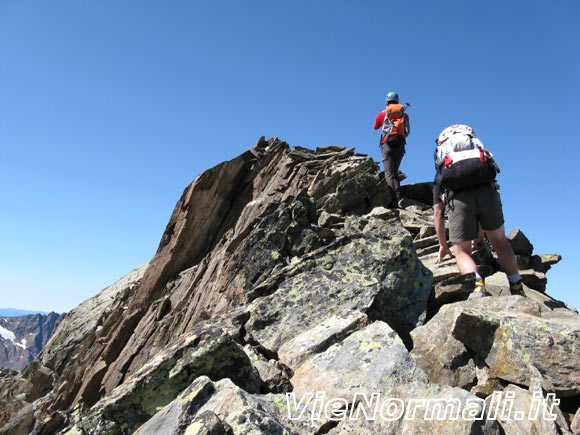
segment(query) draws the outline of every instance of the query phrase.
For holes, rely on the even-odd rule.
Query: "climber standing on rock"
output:
[[[502,205],[495,178],[500,169],[493,159],[493,155],[485,148],[471,127],[464,125],[454,125],[444,129],[436,140],[437,146],[434,155],[436,171],[433,194],[435,227],[439,243],[439,253],[435,263],[439,264],[446,256],[451,254],[446,238],[444,216],[446,210],[449,221],[449,239],[452,244],[458,268],[462,274],[475,273],[476,285],[470,299],[489,295],[486,290],[482,277],[478,274],[477,267],[471,255],[472,241],[479,239],[480,227],[484,232],[497,254],[499,262],[509,281],[511,294],[525,296],[514,253],[505,235]]]
[[[398,176],[399,168],[403,157],[405,153],[406,138],[410,132],[409,116],[405,113],[405,109],[408,105],[404,106],[400,104],[398,94],[394,92],[388,92],[386,99],[386,108],[377,115],[375,120],[374,127],[375,130],[382,128],[381,133],[380,145],[385,176],[387,184],[392,190],[394,194],[394,207],[401,207],[401,202],[400,184]]]

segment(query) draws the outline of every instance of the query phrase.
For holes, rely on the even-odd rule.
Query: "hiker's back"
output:
[[[449,127],[442,131],[437,140],[437,146],[434,157],[437,170],[436,182],[440,184],[444,189],[457,190],[493,182],[499,169],[493,160],[493,156],[476,136],[474,131],[470,126],[457,124]]]

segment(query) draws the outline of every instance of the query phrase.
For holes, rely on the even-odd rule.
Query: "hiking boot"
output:
[[[483,280],[479,280],[475,282],[475,287],[472,293],[469,295],[468,300],[480,298],[487,296],[491,296],[490,295],[487,291]]]
[[[510,284],[510,291],[512,295],[515,295],[526,296],[524,290],[522,281],[521,278],[518,282]]]

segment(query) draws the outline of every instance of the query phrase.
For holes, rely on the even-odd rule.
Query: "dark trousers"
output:
[[[398,177],[399,168],[403,157],[405,153],[405,149],[404,138],[399,135],[392,135],[387,138],[386,143],[380,145],[382,156],[385,176],[387,184],[394,192],[396,200],[397,201],[401,200],[400,185]]]

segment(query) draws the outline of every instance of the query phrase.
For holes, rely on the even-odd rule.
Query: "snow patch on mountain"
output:
[[[0,327],[0,336],[3,337],[3,338],[11,341],[14,342],[15,338],[15,334],[11,331],[1,326]]]

